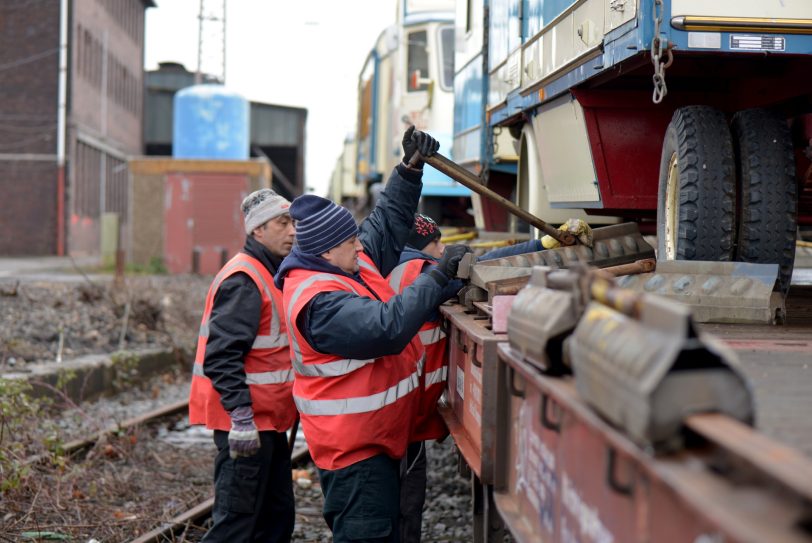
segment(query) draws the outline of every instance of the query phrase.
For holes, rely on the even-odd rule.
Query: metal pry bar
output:
[[[429,157],[425,157],[418,152],[414,153],[410,160],[410,165],[415,165],[421,160],[473,191],[495,202],[517,217],[557,240],[563,245],[568,246],[577,244],[577,238],[570,233],[554,228],[539,218],[531,214],[495,192],[481,184],[479,178],[454,162],[440,154],[435,154]]]

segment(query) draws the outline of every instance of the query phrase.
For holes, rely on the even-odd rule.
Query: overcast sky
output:
[[[381,31],[395,20],[395,0],[351,0],[344,2],[333,0],[229,0],[227,5],[226,86],[253,101],[308,108],[306,152],[306,186],[313,186],[318,194],[325,194],[336,158],[341,152],[344,136],[355,127],[357,77],[367,55]],[[155,0],[158,7],[147,9],[145,67],[149,70],[156,69],[160,61],[181,61],[191,72],[196,69],[197,57],[199,0]],[[207,55],[209,64],[220,62],[213,52]],[[205,0],[207,5],[215,5],[223,0]]]

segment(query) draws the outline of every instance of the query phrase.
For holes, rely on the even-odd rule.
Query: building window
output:
[[[440,84],[443,89],[447,90],[451,90],[453,86],[454,70],[454,29],[451,25],[444,27],[440,27],[439,31],[440,53],[439,57],[440,71]]]
[[[105,158],[106,173],[105,178],[106,185],[105,189],[105,204],[104,211],[118,213],[120,221],[126,221],[127,215],[127,192],[128,170],[126,162],[117,158],[107,155]]]
[[[83,217],[98,217],[100,213],[101,153],[96,149],[82,142],[78,142],[75,166],[74,213]]]
[[[102,45],[100,41],[94,37],[90,31],[80,25],[77,32],[77,70],[80,76],[84,78],[96,87],[101,87],[102,79]]]
[[[141,0],[104,0],[103,5],[111,19],[122,29],[129,35],[134,42],[140,43],[142,28],[140,28],[144,9]]]

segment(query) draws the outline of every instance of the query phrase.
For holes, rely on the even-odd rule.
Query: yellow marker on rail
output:
[[[466,233],[456,234],[444,237],[442,237],[440,241],[445,244],[461,241],[474,239],[478,236],[476,232],[468,232]]]

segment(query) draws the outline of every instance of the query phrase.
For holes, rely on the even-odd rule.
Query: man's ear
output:
[[[260,236],[264,230],[267,224],[268,223],[263,223],[262,225],[258,226],[252,230],[252,235],[255,236]]]
[[[331,249],[320,255],[322,258],[330,263],[332,263],[332,250],[334,249]]]

